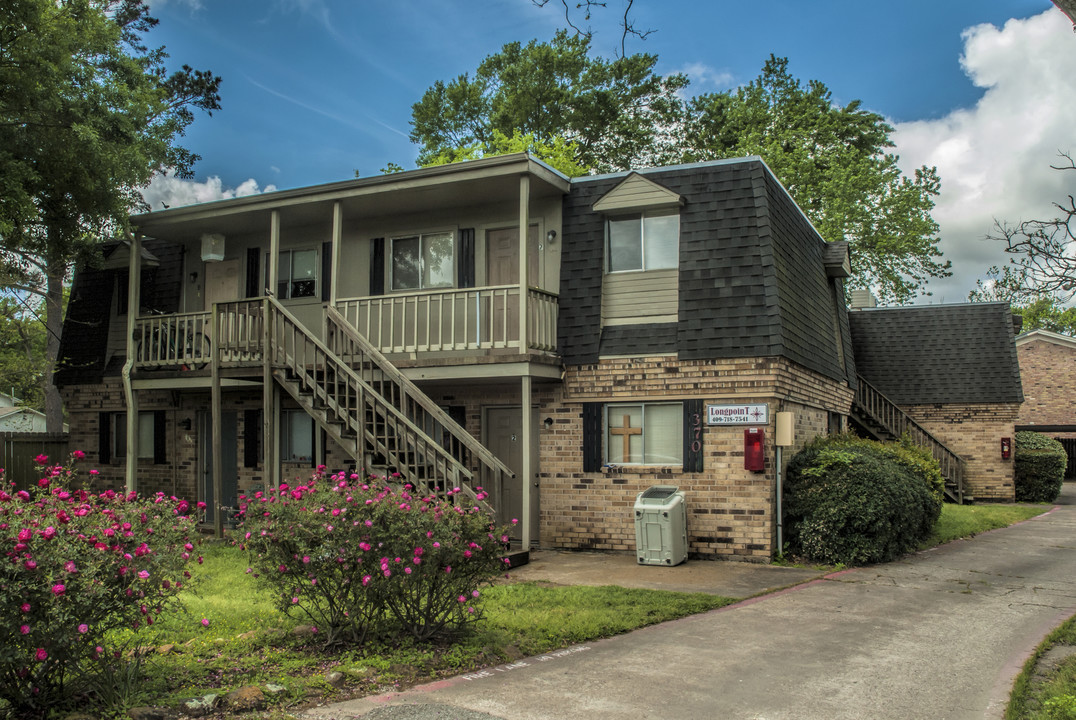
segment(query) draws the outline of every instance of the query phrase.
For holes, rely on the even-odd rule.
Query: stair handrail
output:
[[[473,479],[473,473],[412,421],[366,382],[322,341],[310,333],[303,324],[273,297],[267,297],[268,306],[274,313],[283,318],[299,332],[325,356],[326,362],[332,362],[334,371],[346,376],[364,391],[365,397],[375,404],[374,410],[380,410],[400,421],[439,457],[435,459],[451,468],[460,478]],[[297,371],[294,362],[288,364],[286,348],[279,348],[273,337],[274,333],[270,332],[272,346],[270,357],[275,361],[282,356],[286,365]],[[485,508],[490,509],[487,503],[479,500],[473,488],[461,481],[458,485],[472,501],[482,504]],[[268,318],[271,330],[275,326],[274,318]],[[416,483],[422,479],[415,477]]]
[[[389,380],[401,388],[401,404],[405,399],[414,402],[447,430],[479,460],[492,469],[510,478],[515,476],[514,472],[438,405],[394,365],[371,343],[354,328],[339,311],[330,305],[326,305],[326,319],[334,325],[334,329],[342,331],[352,345],[357,345],[361,353],[370,359],[379,370],[387,375]],[[398,409],[406,414],[405,408],[398,407]],[[412,422],[417,422],[417,418],[412,418]]]
[[[958,498],[962,498],[964,491],[964,477],[965,462],[961,456],[946,446],[861,375],[857,374],[857,388],[854,401],[888,432],[899,438],[907,433],[918,446],[930,446],[932,456],[938,461],[944,476],[956,482]]]

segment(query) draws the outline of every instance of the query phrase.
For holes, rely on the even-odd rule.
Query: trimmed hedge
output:
[[[936,462],[926,452],[907,443],[884,444],[845,434],[816,438],[792,458],[787,469],[784,493],[784,523],[788,531],[789,552],[815,562],[857,565],[888,561],[914,550],[921,541],[928,537],[941,511],[944,483]]]
[[[1052,502],[1057,498],[1061,490],[1067,463],[1067,453],[1060,442],[1043,434],[1031,431],[1020,431],[1015,433],[1014,471],[1015,499],[1019,502]]]

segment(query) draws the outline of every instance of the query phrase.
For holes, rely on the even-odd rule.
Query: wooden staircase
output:
[[[905,437],[917,446],[927,449],[938,463],[945,482],[945,493],[953,501],[960,504],[973,500],[965,493],[964,484],[966,464],[962,458],[939,441],[876,388],[861,376],[858,376],[858,385],[852,407],[851,418],[855,423],[875,439],[885,441],[897,441]]]
[[[471,503],[493,513],[483,490],[512,476],[512,472],[377,352],[332,309],[328,309],[332,331],[327,334],[336,350],[314,336],[273,297],[265,301],[268,325],[269,361],[273,378],[356,463],[356,467],[365,467],[370,458],[375,458],[402,483],[410,483],[422,495],[444,495],[458,487]]]

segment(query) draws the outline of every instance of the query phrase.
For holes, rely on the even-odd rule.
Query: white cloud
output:
[[[726,90],[735,86],[734,76],[729,72],[717,70],[711,66],[701,62],[692,62],[674,71],[688,76],[691,82],[690,88],[693,95],[705,92],[713,92]]]
[[[929,283],[936,302],[961,302],[990,265],[1009,262],[999,242],[983,240],[993,229],[995,218],[1012,224],[1025,219],[1055,217],[1051,203],[1072,192],[1071,175],[1050,169],[1050,164],[1059,164],[1058,151],[1076,152],[1072,107],[1076,104],[1076,42],[1070,21],[1055,8],[1025,20],[1010,20],[1001,28],[986,24],[965,30],[962,66],[974,84],[985,91],[975,107],[959,109],[940,119],[895,124],[894,141],[906,174],[922,165],[937,166],[943,187],[933,216],[940,223],[941,250],[953,264],[954,277]]]
[[[263,192],[274,192],[277,186],[268,185],[261,190],[257,181],[252,178],[241,183],[235,188],[225,188],[220,178],[213,176],[202,182],[181,179],[169,174],[157,175],[142,193],[151,210],[160,210],[169,207],[175,207],[259,194]]]

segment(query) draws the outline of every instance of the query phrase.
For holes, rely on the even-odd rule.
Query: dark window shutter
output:
[[[260,258],[261,250],[256,247],[247,249],[246,272],[246,291],[245,296],[249,298],[254,297],[259,297],[263,294],[260,286]]]
[[[332,268],[332,242],[328,241],[322,243],[321,272],[321,301],[328,302],[331,296]]]
[[[370,285],[369,294],[372,296],[383,295],[385,291],[385,238],[375,238],[370,240]]]
[[[158,410],[154,412],[154,437],[153,460],[154,464],[164,464],[168,463],[167,454],[166,412],[163,410]]]
[[[475,288],[475,231],[472,227],[459,230],[458,284],[458,288]]]
[[[602,446],[603,424],[603,403],[583,403],[582,417],[583,421],[583,472],[600,472],[602,465],[603,457]]]
[[[109,464],[111,460],[111,413],[105,412],[99,412],[99,437],[98,460],[100,464]]]
[[[244,468],[254,468],[258,465],[261,453],[262,437],[262,430],[261,409],[249,409],[244,411]]]
[[[683,452],[683,472],[703,472],[703,434],[704,428],[703,403],[701,399],[684,400],[683,407],[684,412],[683,427],[684,431]]]

